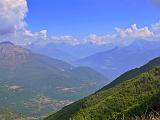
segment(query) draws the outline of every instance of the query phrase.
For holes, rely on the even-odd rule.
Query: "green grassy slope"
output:
[[[77,102],[65,107],[61,110],[45,119],[46,120],[114,120],[118,120],[122,119],[129,120],[135,116],[139,116],[143,115],[146,111],[148,112],[153,109],[155,110],[159,109],[160,105],[160,68],[158,67],[147,72],[139,73],[139,75],[134,77],[131,79],[123,80],[123,82],[122,83],[118,83],[112,87],[107,88]],[[146,71],[158,65],[152,65],[155,63],[159,63],[159,58],[157,58],[142,68],[147,68],[147,70]],[[149,68],[148,66],[153,66]]]

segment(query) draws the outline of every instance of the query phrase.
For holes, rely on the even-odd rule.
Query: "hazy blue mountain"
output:
[[[92,69],[87,67],[75,67],[63,61],[51,58],[41,55],[32,53],[28,50],[21,47],[15,45],[9,42],[0,43],[0,91],[1,89],[0,97],[0,102],[2,107],[0,107],[1,112],[3,108],[7,107],[11,108],[15,111],[30,116],[39,116],[44,115],[52,110],[56,111],[57,110],[64,106],[89,94],[92,93],[103,85],[105,80],[104,76]]]
[[[93,54],[99,52],[106,50],[112,49],[113,47],[113,45],[112,44],[108,45],[99,45],[91,43],[81,44],[77,45],[73,45],[65,43],[49,43],[45,45],[41,45],[36,43],[34,44],[33,44],[27,47],[33,52],[38,53],[49,56],[50,57],[60,59],[60,60],[64,60],[69,62],[85,57]]]
[[[91,67],[107,76],[108,78],[112,80],[119,76],[121,74],[133,68],[138,67],[144,64],[151,59],[160,56],[160,42],[149,41],[143,40],[137,40],[128,46],[116,47],[114,49],[107,51],[97,53],[79,60],[75,61],[75,63],[76,65],[85,66]]]

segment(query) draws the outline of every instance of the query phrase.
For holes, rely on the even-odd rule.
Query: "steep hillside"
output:
[[[26,61],[27,63],[27,59],[29,55],[29,51],[17,46],[15,48],[14,44],[13,44],[9,42],[3,42],[1,43],[0,44],[0,67],[3,68],[1,67],[11,68],[16,67],[16,65],[25,63]]]
[[[150,61],[150,62],[143,66],[142,67],[133,69],[123,74],[112,82],[104,87],[100,90],[99,91],[108,89],[109,88],[113,87],[118,84],[123,82],[123,81],[131,79],[139,75],[152,69],[156,67],[156,66],[160,66],[160,57],[159,57],[157,58],[156,58]]]
[[[97,53],[79,60],[75,61],[75,65],[86,66],[90,67],[100,72],[104,75],[108,77],[110,80],[114,80],[115,79],[123,73],[128,71],[129,70],[134,68],[139,67],[144,64],[145,64],[150,60],[160,56],[160,42],[147,41],[143,40],[138,40],[134,42],[131,45],[122,47],[115,47],[114,49],[107,51]]]
[[[160,105],[160,74],[160,68],[158,67],[157,67],[147,72],[139,73],[138,77],[136,75],[128,80],[124,80],[120,83],[113,86],[109,88],[104,89],[90,96],[83,99],[63,108],[63,109],[56,113],[45,119],[47,120],[78,120],[113,120],[117,119],[119,120],[121,119],[130,120],[135,118],[135,116],[141,116],[141,115],[149,113],[154,110],[155,111],[159,111]],[[159,61],[160,59],[154,59],[151,63],[155,64],[154,63],[153,61]],[[145,66],[143,66],[148,68],[148,64]],[[149,64],[152,66],[154,65]]]
[[[103,76],[90,68],[86,67],[75,67],[63,61],[62,61],[37,54],[34,54],[29,51],[25,49],[15,45],[9,42],[0,43],[0,87],[1,91],[0,96],[0,103],[3,105],[0,107],[0,111],[7,107],[11,108],[14,111],[19,112],[25,115],[30,116],[34,116],[38,117],[44,115],[52,110],[56,111],[62,107],[91,93],[95,91],[102,86],[105,79]]]

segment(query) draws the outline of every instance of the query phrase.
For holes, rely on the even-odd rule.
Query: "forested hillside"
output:
[[[153,111],[159,111],[160,105],[160,67],[158,67],[159,62],[160,58],[157,58],[152,61],[141,68],[141,72],[136,71],[131,74],[135,74],[131,77],[130,78],[126,72],[126,76],[124,73],[124,78],[128,78],[129,79],[124,79],[110,87],[107,87],[92,95],[74,103],[64,108],[58,112],[45,119],[48,120],[80,120],[118,120],[122,119],[127,120],[135,119],[135,116],[141,116],[148,113],[148,114]]]

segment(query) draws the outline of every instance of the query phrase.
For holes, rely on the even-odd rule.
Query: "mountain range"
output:
[[[0,91],[1,89],[0,98],[0,113],[2,113],[3,109],[10,107],[14,112],[22,114],[33,117],[41,116],[45,115],[51,111],[55,111],[66,105],[87,95],[94,92],[99,88],[102,87],[106,78],[102,75],[94,70],[88,67],[75,67],[63,61],[56,59],[51,58],[43,55],[33,53],[29,50],[13,44],[9,42],[2,42],[0,45]]]
[[[96,70],[104,75],[110,80],[112,81],[113,80],[123,73],[128,71],[129,70],[134,68],[139,67],[144,64],[145,64],[150,60],[160,56],[160,42],[156,41],[138,40],[134,41],[134,42],[127,46],[122,46],[116,47],[108,51],[99,52],[92,55],[75,61],[73,64],[79,66],[87,66],[92,68]]]
[[[34,43],[26,47],[27,48],[31,50],[32,52],[45,55],[50,57],[55,58],[62,60],[67,61],[71,63],[76,60],[81,58],[86,57],[95,53],[111,49],[115,46],[111,44],[98,45],[93,43],[87,43],[75,45],[64,43],[48,43],[44,44]]]

